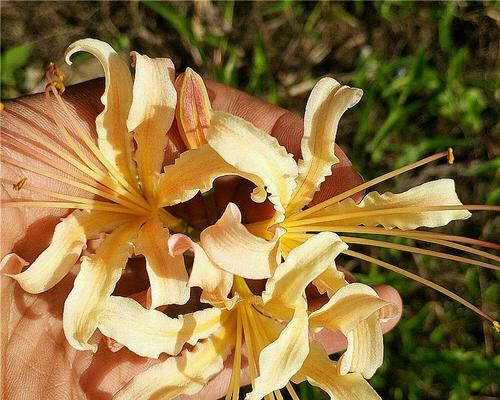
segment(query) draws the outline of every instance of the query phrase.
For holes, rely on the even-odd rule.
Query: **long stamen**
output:
[[[350,237],[344,236],[340,236],[340,239],[346,243],[372,246],[386,248],[418,254],[431,256],[446,259],[453,261],[479,266],[490,269],[496,270],[500,270],[500,267],[492,264],[486,263],[480,261],[448,254],[440,252],[402,245],[381,241],[369,239]]]
[[[85,179],[80,174],[79,179],[94,186],[94,181],[99,183],[102,190],[112,193],[117,193],[122,196],[129,199],[132,202],[143,208],[142,202],[138,203],[135,197],[133,196],[115,181],[101,171],[97,172],[93,170],[73,157],[51,143],[42,137],[35,138],[31,133],[25,132],[28,138],[34,141],[35,144],[45,148],[57,157],[69,163],[84,174],[89,176],[91,179]],[[13,144],[14,141],[16,146],[27,154],[34,158],[36,158],[45,163],[50,159],[41,155],[16,137],[7,129],[2,130],[2,137],[5,142]],[[67,172],[69,170],[65,167],[57,167],[66,170]]]
[[[307,225],[318,223],[328,222],[363,217],[368,217],[385,215],[418,213],[421,212],[433,212],[457,210],[468,210],[491,211],[500,211],[500,206],[478,205],[442,205],[444,206],[410,207],[403,207],[387,208],[381,209],[338,214],[306,219],[302,219],[294,221],[285,221],[282,225],[286,228],[294,226]]]
[[[242,336],[242,330],[241,311],[237,308],[237,327],[235,349],[231,377],[228,389],[226,395],[225,399],[228,400],[232,399],[237,400],[239,399],[240,386],[241,366],[241,358]]]
[[[421,160],[390,172],[359,185],[338,195],[319,203],[314,206],[302,211],[287,218],[287,221],[293,221],[304,218],[309,215],[321,209],[345,199],[370,187],[404,173],[444,157],[449,157],[449,151],[444,151],[425,158]]]
[[[124,202],[124,200],[114,194],[110,194],[99,189],[93,186],[78,182],[76,182],[63,176],[44,170],[40,168],[36,168],[30,164],[19,161],[11,158],[7,156],[3,156],[2,159],[3,162],[13,165],[28,171],[31,171],[39,175],[45,176],[54,180],[59,181],[88,192],[108,199],[119,204]],[[135,212],[142,214],[146,212],[146,210],[135,205],[131,203],[127,203],[127,207],[131,209],[136,210]]]
[[[252,342],[251,331],[249,326],[248,317],[245,306],[241,306],[242,316],[242,322],[244,334],[247,353],[247,356],[252,387],[254,387],[256,378],[258,373],[257,366],[254,355],[254,347]]]
[[[78,122],[69,110],[66,104],[59,94],[56,88],[49,84],[49,88],[53,93],[55,98],[68,117],[73,127],[92,153],[102,164],[115,179],[123,185],[128,191],[144,201],[134,186],[126,180],[124,176],[104,157],[102,153],[88,136],[85,131]],[[48,92],[45,93],[49,103],[51,103]],[[56,116],[55,110],[53,112]]]
[[[62,202],[40,201],[7,201],[0,204],[1,208],[23,207],[44,208],[80,209],[85,209],[131,214],[136,214],[136,212],[118,205],[104,202],[94,201],[92,200],[87,203]]]
[[[473,245],[500,250],[500,245],[498,244],[486,241],[459,236],[425,231],[402,231],[398,229],[388,230],[384,228],[341,225],[316,225],[312,226],[291,227],[286,229],[288,233],[302,232],[306,231],[315,232],[330,231],[339,233],[340,232],[366,234],[372,234],[394,236],[418,240],[439,244],[442,244],[446,246],[453,247],[450,242],[454,242],[467,243]],[[478,255],[494,257],[484,252]],[[468,248],[468,252],[479,251],[479,250]],[[498,260],[497,257],[492,259]]]
[[[489,321],[494,324],[494,319],[479,308],[456,294],[445,288],[431,281],[396,266],[361,253],[350,250],[344,250],[343,253],[352,257],[356,258],[375,264],[392,271],[407,277],[433,289],[455,300]]]

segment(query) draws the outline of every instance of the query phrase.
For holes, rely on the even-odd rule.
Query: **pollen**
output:
[[[453,148],[449,147],[451,148],[448,148],[447,160],[449,165],[452,165],[454,162],[454,157]]]
[[[26,177],[24,177],[16,183],[15,182],[12,186],[14,190],[19,191],[24,187],[25,187],[28,181],[28,178]]]
[[[492,323],[497,333],[500,333],[500,323],[497,321],[493,321]]]

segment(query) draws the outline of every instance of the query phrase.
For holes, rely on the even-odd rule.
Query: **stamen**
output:
[[[241,364],[242,333],[241,311],[237,308],[236,310],[237,314],[237,327],[235,348],[231,378],[225,399],[228,400],[230,399],[237,400],[239,399],[240,386]]]
[[[433,212],[459,210],[500,211],[500,206],[486,205],[446,205],[442,206],[412,207],[403,207],[387,208],[375,210],[363,211],[326,216],[306,219],[302,219],[294,221],[285,221],[281,224],[286,228],[294,226],[307,225],[318,223],[334,221],[355,218],[399,214],[411,214],[423,212]]]
[[[285,220],[290,221],[294,221],[305,217],[313,213],[330,205],[334,204],[366,189],[377,184],[414,169],[444,157],[448,157],[448,152],[444,151],[425,158],[421,160],[390,172],[357,186],[338,195],[319,203],[314,206],[290,216]]]
[[[123,199],[113,194],[110,194],[87,184],[76,182],[63,176],[30,165],[30,164],[19,161],[6,156],[2,157],[3,162],[16,166],[28,171],[31,171],[37,174],[59,181],[88,192],[108,199],[119,204],[126,202]],[[126,206],[135,212],[141,214],[143,214],[148,211],[135,205],[127,202]]]
[[[22,179],[17,182],[12,184],[12,188],[16,191],[20,191],[27,183],[28,179],[27,177],[23,177]]]
[[[247,356],[249,367],[250,376],[252,387],[254,387],[256,378],[258,373],[257,367],[254,356],[254,346],[253,348],[251,333],[248,321],[248,318],[245,305],[241,307],[242,312],[242,321],[245,340],[247,351]]]
[[[371,227],[340,225],[312,225],[310,226],[304,226],[287,228],[287,233],[305,232],[303,231],[316,232],[329,231],[338,233],[340,232],[366,234],[373,234],[402,237],[429,242],[438,244],[442,244],[446,246],[453,247],[448,241],[458,242],[500,250],[500,245],[495,243],[461,236],[451,235],[426,231],[402,231],[398,229],[388,230],[384,228],[376,227]],[[487,253],[481,252],[479,255],[486,257],[493,257]],[[467,247],[469,252],[480,251],[475,249]],[[494,259],[499,260],[494,255]]]
[[[448,254],[430,250],[423,249],[381,241],[369,239],[341,236],[340,239],[346,243],[348,243],[386,248],[418,254],[436,257],[478,266],[495,270],[500,270],[500,267],[492,264],[486,263],[480,261]]]
[[[343,253],[352,257],[360,259],[380,266],[416,281],[437,291],[449,297],[465,306],[474,312],[478,314],[492,323],[494,323],[494,319],[479,308],[451,291],[435,283],[403,269],[394,265],[388,263],[358,252],[350,250],[344,250]]]
[[[3,111],[5,108],[5,106],[3,102],[0,102],[0,111]]]
[[[87,203],[60,202],[42,201],[9,201],[0,203],[0,208],[24,207],[45,208],[81,209],[88,209],[92,210],[114,212],[128,214],[137,214],[133,211],[119,206],[119,205],[96,201],[91,201]]]
[[[496,332],[500,333],[500,325],[498,321],[493,321],[492,323],[494,328],[496,331]]]

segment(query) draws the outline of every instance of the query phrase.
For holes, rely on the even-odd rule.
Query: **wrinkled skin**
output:
[[[1,276],[2,390],[6,399],[108,399],[133,376],[147,368],[156,361],[138,357],[124,348],[117,352],[111,352],[96,333],[94,340],[100,341],[98,353],[79,352],[70,347],[63,334],[62,325],[63,304],[71,288],[74,275],[70,274],[53,289],[40,295],[26,294],[12,279]],[[227,111],[246,119],[274,136],[295,155],[300,155],[300,142],[303,126],[302,118],[243,93],[212,82],[206,82],[214,109]],[[30,263],[48,244],[56,223],[67,211],[52,209],[10,209],[2,209],[1,256],[15,252]],[[56,131],[55,125],[47,114],[42,95],[35,95],[6,103],[6,109],[2,113],[2,127],[18,132],[29,129],[39,135],[46,135],[51,131]],[[96,80],[68,88],[64,96],[79,120],[95,134],[94,121],[101,108],[99,98],[102,91],[102,80]],[[251,184],[234,179],[219,184],[216,201],[221,210],[228,201],[237,202],[247,222],[266,218],[272,211],[268,204],[257,205],[249,200]],[[350,162],[340,148],[336,146],[336,154],[340,160],[312,202],[317,202],[348,189],[360,183],[361,178],[353,169]],[[121,295],[128,295],[145,289],[147,280],[140,260],[136,259],[127,269],[115,293]],[[30,184],[71,194],[82,195],[77,189],[65,187],[32,174],[27,174],[9,166],[3,166],[1,178],[16,181],[27,175]],[[202,392],[191,398],[216,399],[225,394],[231,370],[225,369],[219,376],[211,381]],[[323,331],[316,335],[330,353],[345,349],[344,337]],[[199,198],[188,205],[179,206],[176,211],[191,220],[207,219],[195,211],[203,208]],[[381,297],[396,304],[401,308],[401,299],[393,288],[386,286],[375,288]],[[11,273],[18,272],[23,267],[14,259],[2,264],[2,272]],[[170,163],[182,149],[174,144],[166,151],[165,162]],[[20,117],[27,117],[26,124],[22,126],[12,118],[12,110]],[[384,331],[391,329],[399,318],[395,318],[383,326]],[[323,299],[311,299],[312,308],[317,306]],[[38,165],[35,160],[27,160],[33,164]],[[232,365],[230,358],[225,365]],[[2,198],[6,194],[2,187]]]

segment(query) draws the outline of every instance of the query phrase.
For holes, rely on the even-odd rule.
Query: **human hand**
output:
[[[26,398],[39,399],[43,398],[108,399],[133,376],[156,362],[139,357],[124,349],[113,353],[102,342],[96,354],[76,351],[66,342],[62,329],[62,314],[63,304],[71,288],[73,276],[68,276],[54,288],[43,294],[34,296],[26,293],[12,280],[2,276],[2,363],[7,367],[2,376],[5,382],[2,386],[8,399]],[[247,120],[276,137],[292,153],[299,156],[303,125],[302,119],[289,112],[243,93],[212,82],[206,82],[214,109],[230,112]],[[30,262],[48,245],[55,225],[65,212],[58,209],[2,209],[2,212],[2,234],[2,255],[13,252]],[[19,136],[27,129],[39,136],[57,131],[40,94],[7,103],[2,115],[2,128]],[[93,135],[95,119],[102,106],[99,99],[102,88],[102,81],[92,81],[68,88],[64,97],[79,120]],[[217,203],[219,210],[223,210],[228,201],[236,202],[248,222],[265,219],[270,211],[269,206],[252,203],[248,198],[253,186],[245,181],[233,179],[216,185]],[[340,148],[336,146],[336,154],[340,161],[334,168],[334,172],[325,182],[315,198],[317,202],[357,185],[361,180]],[[26,176],[32,185],[81,196],[85,194],[38,176],[9,167],[2,170],[3,181],[17,181]],[[129,266],[117,289],[119,295],[129,295],[145,288],[147,280],[141,269]],[[195,397],[207,399],[220,397],[225,391],[231,373],[226,369]],[[345,341],[341,335],[328,333],[324,330],[317,335],[329,353],[345,349]],[[178,211],[189,220],[200,218],[196,210],[204,209],[197,199],[191,205],[179,207]],[[171,131],[172,140],[165,157],[166,163],[171,163],[179,152],[183,150],[179,140],[174,140],[175,130]],[[389,287],[375,288],[381,297],[399,305],[401,301],[396,291]],[[16,257],[5,260],[3,272],[13,273],[22,266]],[[385,332],[394,326],[398,317],[383,325]],[[25,161],[38,166],[38,161],[25,155]],[[22,191],[22,197],[29,198],[29,192]],[[2,197],[7,194],[3,188]]]

